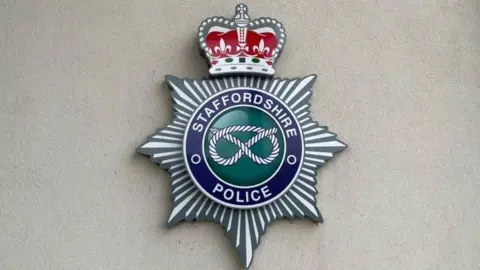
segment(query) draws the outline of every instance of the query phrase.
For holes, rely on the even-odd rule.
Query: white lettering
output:
[[[251,103],[251,93],[246,92],[245,94],[244,92],[243,101],[245,103]]]
[[[261,188],[262,193],[265,198],[267,198],[272,195],[269,190],[268,187],[269,186],[265,186]]]
[[[293,136],[297,136],[297,132],[295,128],[290,128],[292,129],[288,129],[286,132],[288,138],[292,137]]]
[[[215,108],[215,110],[218,110],[220,108],[218,106],[220,105],[219,102],[218,98],[217,100],[216,98],[212,103]]]
[[[226,189],[223,195],[225,196],[223,197],[227,200],[231,200],[233,198],[234,194],[233,190],[231,189]],[[231,194],[227,195],[227,193],[228,192]]]
[[[263,97],[259,95],[255,95],[255,96],[253,100],[253,104],[258,105],[260,105],[263,101]]]
[[[251,193],[251,197],[253,201],[258,201],[260,200],[260,196],[258,194],[255,198],[255,195],[253,194],[257,194],[261,193],[257,190],[253,190]]]
[[[236,202],[243,202],[245,201],[240,198],[240,192],[237,192],[236,195]],[[248,198],[248,195],[247,196]]]
[[[278,117],[278,116],[283,110],[284,109],[279,109],[278,106],[278,104],[272,109],[272,113],[275,113],[277,117]]]
[[[197,118],[198,119],[203,120],[201,121],[207,122],[207,119],[204,118],[201,113],[200,113]]]
[[[200,132],[204,132],[208,122],[220,111],[226,109],[229,105],[240,104],[252,104],[261,107],[270,113],[275,118],[279,121],[288,138],[300,135],[300,132],[294,123],[294,116],[289,113],[289,110],[284,108],[281,102],[275,100],[254,92],[235,92],[221,95],[210,103],[211,108],[207,107],[204,107],[202,112],[196,116],[197,123],[193,123],[192,128],[195,131]],[[233,194],[233,199],[237,198],[241,202],[251,200],[254,198],[258,198],[259,194],[250,192],[250,195],[245,191],[236,198],[237,194]],[[272,196],[267,188],[265,192],[262,190],[267,196]],[[214,192],[226,192],[226,188],[221,191],[217,190]],[[227,197],[232,196],[232,194],[229,190]]]
[[[265,109],[270,110],[272,108],[273,102],[271,99],[267,99],[264,105]]]
[[[227,106],[226,105],[229,100],[229,96],[227,95],[223,96],[222,96],[221,100],[222,99],[223,106]]]
[[[241,97],[240,94],[237,93],[233,93],[231,97],[232,102],[235,103],[239,103],[241,101]]]
[[[211,114],[213,114],[215,111],[209,108],[206,108],[205,111],[207,115],[208,118],[210,118]]]
[[[289,127],[292,123],[291,119],[289,118],[291,117],[288,117],[280,121],[284,124],[284,128],[285,128]]]
[[[218,192],[222,192],[223,190],[223,186],[219,183],[218,182],[214,188],[213,193]]]
[[[198,123],[194,123],[192,129],[195,131],[202,132],[203,128],[203,125]]]
[[[235,191],[229,188],[225,188],[221,183],[217,183],[213,189],[212,194],[217,193],[221,193],[224,200],[227,201],[234,201],[237,203],[247,203],[251,201],[257,202],[263,199],[273,196],[267,186],[262,187],[261,189],[257,189],[250,192],[246,191]]]

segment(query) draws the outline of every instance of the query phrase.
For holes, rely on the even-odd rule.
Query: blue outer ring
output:
[[[264,91],[251,88],[236,88],[222,91],[211,97],[198,107],[188,123],[184,139],[184,157],[187,168],[193,181],[204,194],[216,202],[228,207],[244,209],[260,207],[269,203],[283,195],[290,187],[299,174],[303,161],[304,147],[304,143],[302,131],[297,119],[292,111],[278,98]],[[283,110],[281,114],[286,113],[293,123],[288,129],[293,128],[297,129],[297,136],[288,137],[282,125],[281,127],[286,141],[285,148],[285,157],[284,162],[276,174],[267,182],[259,186],[251,187],[239,187],[227,184],[219,179],[211,172],[205,160],[203,160],[197,164],[192,163],[192,155],[198,155],[203,158],[203,141],[206,130],[206,127],[200,133],[192,129],[192,124],[199,114],[203,112],[205,107],[214,108],[213,101],[220,99],[225,95],[229,95],[236,93],[242,95],[245,93],[262,96],[264,100],[268,99],[272,100],[272,107],[277,106]],[[238,202],[236,197],[237,191],[244,195],[247,190],[250,195],[253,190],[260,190],[266,186],[271,195],[265,198],[262,195],[260,200],[256,201],[251,200],[242,202]],[[234,105],[247,105],[262,108],[251,102],[242,102],[224,105],[220,104],[219,108],[210,117],[211,120],[220,113]],[[221,192],[212,193],[218,182],[225,188],[233,190],[234,196],[228,201]],[[291,154],[297,159],[295,164],[291,165],[286,161]]]

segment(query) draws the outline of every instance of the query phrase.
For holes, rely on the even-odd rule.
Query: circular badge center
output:
[[[220,179],[229,184],[241,187],[255,186],[263,183],[275,175],[281,165],[284,158],[284,136],[281,128],[271,116],[259,109],[252,107],[242,106],[227,110],[218,116],[209,127],[209,131],[204,142],[204,151],[208,165],[214,174]]]
[[[197,187],[209,198],[225,206],[242,209],[246,209],[264,205],[278,198],[288,190],[299,174],[303,158],[304,145],[300,126],[294,114],[283,101],[269,93],[258,89],[230,89],[219,92],[209,98],[196,108],[187,126],[184,142],[184,158],[189,175]]]

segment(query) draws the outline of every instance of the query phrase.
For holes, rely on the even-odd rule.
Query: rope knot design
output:
[[[277,131],[277,128],[266,129],[254,126],[238,126],[232,126],[220,129],[214,128],[210,129],[213,135],[209,142],[209,152],[213,160],[222,165],[227,166],[237,163],[240,158],[245,155],[251,159],[254,163],[265,165],[270,164],[279,154],[279,146],[278,139],[275,135]],[[238,151],[232,156],[228,158],[225,158],[219,155],[216,149],[216,145],[220,139],[224,139],[234,144],[238,147]],[[268,157],[264,158],[259,156],[252,152],[250,148],[264,138],[268,138],[272,145],[272,151]],[[254,132],[257,134],[245,143],[232,135],[233,132]]]

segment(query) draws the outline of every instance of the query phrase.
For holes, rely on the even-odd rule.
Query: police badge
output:
[[[309,116],[309,101],[316,76],[312,75],[301,78],[288,79],[272,78],[275,72],[273,67],[285,44],[285,30],[280,22],[271,18],[249,19],[246,5],[238,4],[233,21],[223,17],[212,17],[203,21],[198,28],[199,45],[210,66],[210,79],[188,79],[167,75],[166,80],[171,88],[174,102],[174,117],[172,123],[159,130],[138,148],[137,152],[150,156],[153,162],[168,170],[172,179],[172,194],[173,204],[168,226],[173,226],[184,220],[213,221],[224,226],[228,235],[238,252],[244,267],[248,268],[252,262],[254,249],[259,245],[261,236],[270,222],[285,217],[290,219],[307,217],[317,222],[323,222],[322,217],[316,205],[316,170],[336,153],[348,147],[324,126],[321,126]]]

